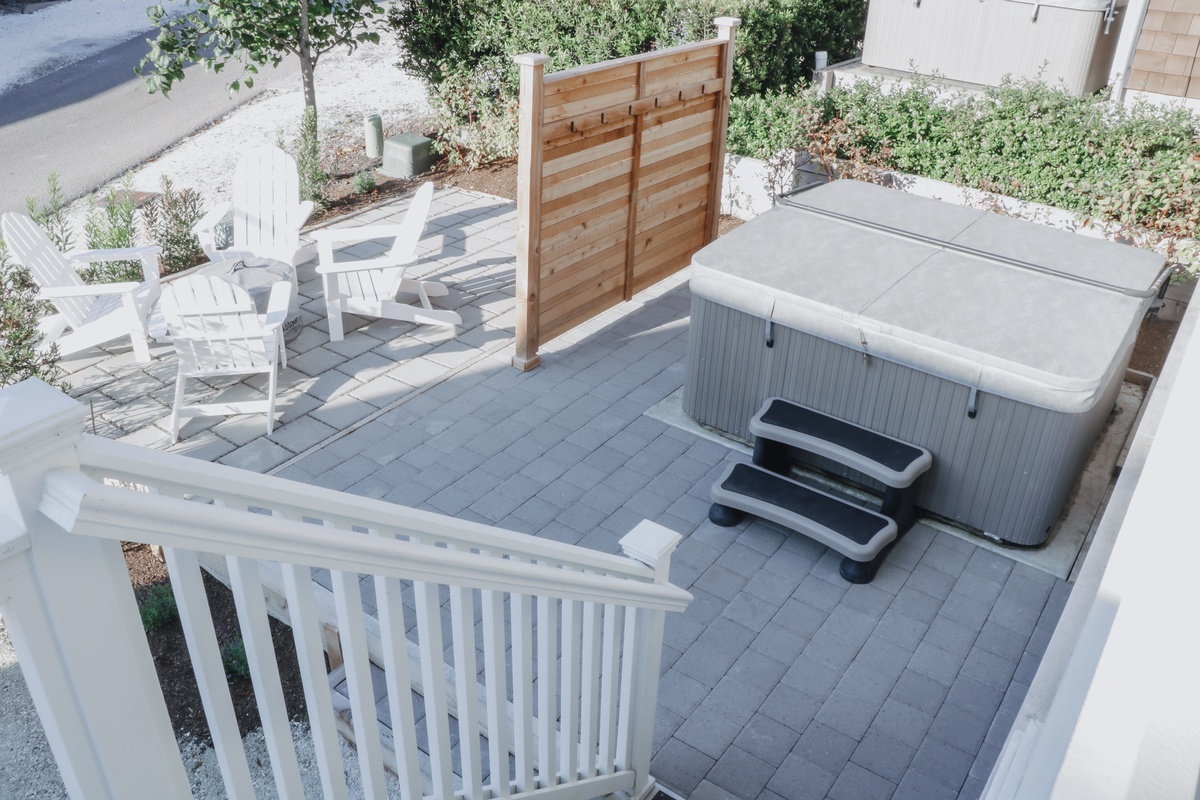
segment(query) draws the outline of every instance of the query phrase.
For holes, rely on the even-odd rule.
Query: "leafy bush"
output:
[[[132,188],[132,177],[127,174],[123,180],[120,188],[110,187],[105,195],[103,205],[98,206],[93,195],[88,195],[88,210],[84,225],[85,242],[88,249],[130,248],[136,245],[135,204]],[[144,279],[140,259],[131,261],[101,262],[88,265],[79,271],[87,283],[108,283],[126,281],[139,282]]]
[[[886,90],[879,82],[861,82],[817,95],[812,88],[758,98],[740,98],[731,104],[729,150],[744,155],[775,151],[785,139],[840,176],[871,179],[883,167],[1061,208],[1115,227],[1115,235],[1127,236],[1195,269],[1200,262],[1199,249],[1183,240],[1200,236],[1200,118],[1179,107],[1110,104],[1105,96],[1078,97],[1038,81],[1009,81],[978,96],[946,93],[928,80]],[[794,109],[794,120],[783,118]]]
[[[139,611],[144,630],[149,633],[158,629],[177,619],[179,615],[174,594],[169,583],[160,583],[151,586],[142,591],[138,599]]]
[[[66,203],[61,191],[56,173],[51,172],[48,178],[48,200],[43,206],[33,197],[26,197],[27,214],[45,230],[48,236],[58,249],[65,252],[74,248],[69,224],[65,216]]]
[[[514,97],[497,93],[492,85],[477,76],[465,73],[453,73],[432,90],[430,99],[434,114],[435,126],[434,150],[446,156],[449,164],[466,166],[469,170],[503,158],[515,156],[517,151],[519,122],[517,103]]]
[[[12,385],[28,378],[38,378],[65,391],[69,386],[61,378],[61,372],[57,365],[60,357],[56,344],[45,350],[35,348],[41,337],[38,327],[39,304],[36,299],[37,288],[27,270],[14,262],[10,257],[4,242],[0,239],[0,387]]]
[[[225,641],[220,647],[220,652],[223,666],[229,680],[250,678],[250,673],[245,645],[242,637],[238,635]]]
[[[206,256],[197,238],[192,232],[192,228],[202,215],[202,199],[191,187],[177,192],[168,176],[163,175],[161,183],[161,192],[143,207],[142,214],[146,238],[153,244],[162,248],[161,259],[162,274],[167,275],[176,273],[205,262]]]
[[[377,183],[376,177],[373,173],[364,170],[358,173],[354,176],[352,188],[355,194],[366,194],[375,190]]]
[[[295,155],[299,174],[301,200],[312,200],[317,210],[322,209],[328,200],[330,177],[323,169],[320,162],[319,142],[315,107],[307,106],[302,118],[296,143],[296,151]]]

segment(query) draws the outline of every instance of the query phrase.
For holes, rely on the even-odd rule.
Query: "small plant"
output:
[[[329,175],[321,168],[316,113],[314,108],[310,106],[304,110],[296,145],[297,147],[296,158],[299,175],[301,196],[302,200],[312,200],[317,210],[323,208],[328,199]]]
[[[151,586],[142,591],[139,600],[139,612],[144,630],[148,633],[152,632],[178,619],[179,615],[174,594],[169,583],[160,583]]]
[[[27,214],[45,230],[50,239],[58,249],[65,252],[72,249],[73,243],[69,225],[65,216],[66,204],[59,185],[57,173],[51,172],[48,177],[48,199],[45,205],[40,205],[35,197],[26,197]]]
[[[132,187],[132,175],[126,174],[119,188],[109,186],[102,205],[98,205],[93,195],[88,196],[88,210],[84,225],[86,246],[90,249],[130,248],[136,246],[135,204]],[[139,282],[144,279],[140,260],[92,263],[79,271],[87,283],[106,283],[126,281]]]
[[[375,174],[365,170],[356,174],[353,179],[352,189],[355,194],[365,194],[375,191],[377,184]]]
[[[147,203],[143,210],[143,221],[147,240],[162,248],[161,266],[163,275],[173,274],[204,262],[207,257],[191,229],[202,215],[201,197],[193,189],[187,188],[177,192],[168,176],[163,175],[161,183],[161,193]]]
[[[222,663],[229,680],[250,678],[250,673],[244,641],[239,634],[225,641],[220,648]]]
[[[39,304],[36,299],[37,288],[27,270],[11,261],[5,243],[0,239],[0,388],[30,378],[38,378],[65,391],[69,386],[61,377],[61,371],[57,366],[60,356],[56,344],[45,350],[37,349],[41,336],[38,326]]]

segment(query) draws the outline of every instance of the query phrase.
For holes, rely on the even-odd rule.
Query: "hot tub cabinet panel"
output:
[[[798,197],[808,208],[779,207],[700,250],[693,260],[691,332],[683,401],[685,412],[703,424],[749,442],[748,422],[767,397],[780,396],[928,449],[935,459],[916,496],[919,508],[1018,545],[1041,545],[1055,522],[1117,397],[1138,326],[1162,271],[1163,259],[1147,252],[852,181],[839,181]],[[810,459],[815,465],[877,490],[883,487],[831,463]]]

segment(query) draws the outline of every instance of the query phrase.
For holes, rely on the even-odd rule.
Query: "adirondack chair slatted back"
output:
[[[415,193],[392,244],[387,253],[387,258],[402,265],[391,268],[341,274],[342,290],[347,296],[374,301],[390,301],[395,299],[406,271],[406,266],[415,260],[417,247],[424,231],[432,206],[434,187],[433,182],[426,182]]]
[[[253,301],[247,291],[216,276],[192,276],[164,285],[161,306],[184,374],[193,375],[233,374],[263,371],[271,367],[276,346],[273,334],[265,331]]]
[[[4,241],[19,263],[29,270],[35,282],[42,288],[84,286],[84,282],[72,264],[50,240],[43,230],[30,218],[22,214],[9,212],[3,215],[0,225]],[[92,295],[75,298],[55,298],[54,303],[55,309],[62,315],[73,329],[78,329],[84,324],[97,301]]]
[[[303,221],[294,219],[300,206],[300,187],[296,161],[288,154],[274,146],[263,146],[251,150],[240,158],[235,169],[232,186],[233,216],[233,247],[264,254],[272,250],[294,252],[299,242],[299,229]],[[283,260],[290,261],[290,253]]]

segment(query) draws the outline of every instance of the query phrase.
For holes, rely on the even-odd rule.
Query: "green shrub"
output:
[[[36,346],[41,337],[38,325],[40,310],[36,296],[38,290],[27,270],[12,261],[4,242],[0,239],[0,387],[8,386],[29,378],[38,378],[65,391],[69,385],[61,378],[61,371],[57,365],[60,357],[56,344],[45,350],[38,350]]]
[[[43,206],[33,197],[26,197],[27,214],[45,230],[48,236],[58,249],[64,252],[73,249],[73,242],[68,222],[65,215],[66,203],[59,186],[57,174],[53,172],[48,175],[48,200]]]
[[[229,679],[245,679],[250,677],[250,672],[246,650],[244,642],[240,635],[228,639],[221,645],[220,650],[223,666]]]
[[[295,154],[299,175],[301,200],[312,200],[317,210],[322,209],[328,201],[328,193],[330,178],[321,166],[316,112],[313,107],[307,106],[301,120]]]
[[[135,203],[132,188],[132,175],[126,174],[120,188],[109,186],[102,205],[98,205],[93,195],[88,195],[88,210],[84,225],[85,242],[88,249],[132,248],[136,244]],[[127,281],[141,282],[144,278],[140,260],[92,263],[81,269],[80,274],[87,283],[107,283]]]
[[[461,165],[471,169],[504,158],[515,156],[517,151],[519,122],[517,102],[512,96],[497,93],[492,85],[477,76],[466,73],[453,73],[432,90],[430,99],[435,121],[434,150],[445,156],[451,165]]]
[[[159,583],[146,588],[142,592],[138,600],[140,616],[144,630],[149,633],[158,629],[180,618],[174,594],[169,583]]]
[[[206,256],[197,238],[192,232],[192,228],[202,215],[202,199],[191,187],[177,192],[168,176],[163,175],[161,183],[161,192],[147,203],[142,210],[143,221],[146,237],[151,243],[162,248],[160,259],[163,275],[173,274],[205,262]]]
[[[374,191],[377,185],[377,181],[374,173],[365,170],[358,173],[354,176],[352,188],[355,194],[366,194]]]

